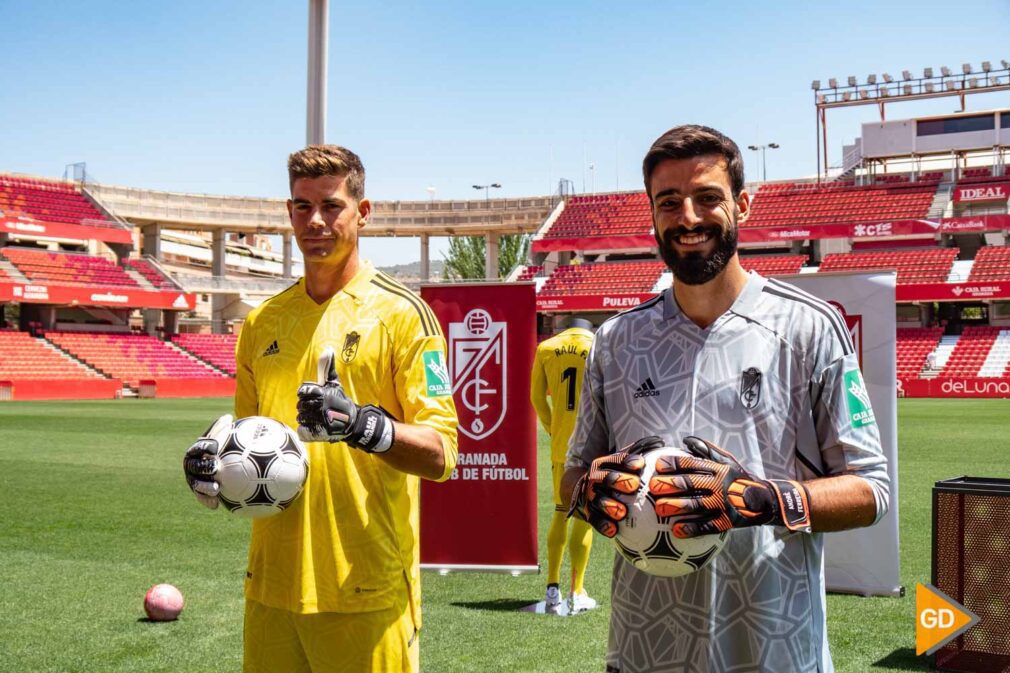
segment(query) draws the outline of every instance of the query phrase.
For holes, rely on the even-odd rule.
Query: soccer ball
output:
[[[277,514],[290,505],[302,491],[308,473],[309,463],[307,451],[294,432],[283,424],[269,417],[254,416],[241,419],[234,423],[218,454],[220,463],[216,477],[219,487],[218,500],[232,513],[244,518],[261,518]]]
[[[620,554],[638,569],[653,575],[665,577],[678,577],[698,571],[707,565],[715,558],[725,545],[727,533],[700,536],[688,539],[675,538],[671,530],[673,517],[658,517],[655,510],[655,500],[649,492],[648,484],[655,470],[657,458],[669,455],[688,455],[683,449],[667,446],[654,449],[644,454],[646,462],[641,478],[641,486],[635,494],[618,494],[618,498],[627,506],[627,517],[618,523],[618,531],[613,539]]]
[[[184,606],[184,599],[180,591],[174,586],[170,584],[158,584],[151,587],[145,595],[144,604],[144,609],[149,619],[153,621],[172,621],[178,617]]]

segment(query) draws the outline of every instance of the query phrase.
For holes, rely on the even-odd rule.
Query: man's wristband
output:
[[[373,405],[366,405],[359,408],[353,426],[344,441],[359,449],[369,453],[383,453],[390,449],[394,440],[394,430],[392,421],[381,408]]]
[[[788,480],[769,480],[768,482],[776,498],[779,509],[779,515],[784,526],[791,531],[798,532],[811,532],[809,508],[809,495],[805,487],[799,482]]]

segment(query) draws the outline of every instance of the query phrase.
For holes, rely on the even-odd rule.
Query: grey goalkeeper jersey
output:
[[[878,433],[848,330],[840,314],[828,304],[792,286],[752,273],[733,307],[706,329],[701,329],[681,312],[670,289],[636,308],[609,319],[598,331],[587,363],[577,423],[569,448],[567,466],[588,467],[592,460],[653,434],[678,447],[685,436],[696,435],[728,449],[755,477],[803,480],[829,475],[853,474],[865,479],[875,495],[878,521],[888,508],[889,482]],[[617,673],[830,673],[833,668],[827,643],[822,535],[790,533],[784,528],[764,526],[731,531],[722,553],[705,569],[682,578],[659,578],[641,572],[615,554],[607,671]]]

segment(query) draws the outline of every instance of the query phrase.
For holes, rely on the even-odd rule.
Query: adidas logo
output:
[[[275,339],[266,349],[263,354],[263,357],[274,355],[280,353],[278,344]]]
[[[641,384],[636,390],[633,397],[637,399],[639,398],[659,396],[660,392],[656,388],[650,377],[647,377],[644,383]]]

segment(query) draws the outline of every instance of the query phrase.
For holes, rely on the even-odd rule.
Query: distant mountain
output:
[[[405,283],[415,283],[420,282],[420,261],[410,263],[383,267],[378,267],[379,270]],[[429,266],[429,275],[432,280],[440,280],[444,264],[444,260],[431,260]]]

